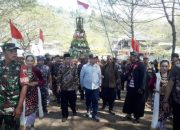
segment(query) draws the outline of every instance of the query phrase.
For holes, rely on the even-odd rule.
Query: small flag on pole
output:
[[[41,39],[43,44],[44,42],[44,38],[42,30],[40,28],[40,41]]]
[[[44,55],[44,47],[43,49],[44,42],[44,37],[43,32],[40,28],[39,41],[38,48],[39,54],[40,55]]]
[[[35,56],[39,56],[42,55],[40,56],[44,55],[44,47],[43,49],[44,43],[44,37],[43,32],[40,28],[39,37],[39,42],[32,45],[31,50],[31,51]]]
[[[78,3],[79,8],[82,8],[86,10],[89,8],[89,4],[82,2],[78,0],[77,1],[77,5]]]
[[[131,44],[133,51],[140,52],[140,50],[138,40],[137,42],[133,36],[131,43]]]
[[[132,37],[131,44],[133,51],[135,50],[136,46],[135,45],[135,41],[134,37]]]

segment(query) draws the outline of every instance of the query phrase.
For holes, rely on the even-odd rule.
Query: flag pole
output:
[[[97,0],[97,1],[101,15],[103,23],[105,30],[105,31],[107,38],[110,49],[111,52],[113,56],[114,56],[110,42],[109,36],[107,30],[104,18],[102,12],[99,2],[99,0]]]

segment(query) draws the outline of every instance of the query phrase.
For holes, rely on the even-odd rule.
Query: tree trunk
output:
[[[176,29],[174,24],[176,23],[172,23],[171,28],[172,26],[172,54],[175,53],[176,43]]]
[[[161,0],[163,7],[166,18],[171,27],[172,31],[172,54],[175,53],[176,43],[176,32],[175,19],[175,15],[174,17],[175,11],[175,0],[171,1],[173,2],[172,5],[173,3],[172,8],[172,14],[171,15],[172,19],[170,21],[170,16],[167,11],[167,6],[166,8],[164,0]]]
[[[133,0],[132,0],[131,7],[131,35],[133,39],[134,37],[134,4]]]

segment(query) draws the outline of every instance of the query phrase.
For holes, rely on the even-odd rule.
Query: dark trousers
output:
[[[121,99],[121,88],[117,88],[116,91],[116,99]]]
[[[4,121],[5,129],[6,130],[19,130],[20,126],[20,122],[19,118],[15,119],[14,116],[8,115],[0,115],[0,130],[2,130],[1,126],[2,127],[3,120]]]
[[[43,111],[46,111],[47,109],[47,102],[48,92],[48,88],[45,88],[44,86],[40,89],[41,93],[42,103]]]
[[[59,105],[61,102],[61,94],[60,93],[62,92],[57,93],[57,82],[56,84],[55,79],[52,80],[54,80],[53,83],[52,90],[55,97],[56,99],[55,100]]]
[[[150,97],[151,100],[152,99],[153,91],[147,86],[146,85],[145,93],[145,97],[146,103]]]
[[[80,85],[79,86],[80,98],[82,100],[84,100],[84,91]]]
[[[174,101],[172,102],[173,110],[173,130],[180,130],[180,104],[179,104]]]
[[[124,90],[126,78],[123,74],[123,76],[121,76],[121,87],[122,85],[121,89]]]
[[[102,93],[103,107],[107,107],[106,106],[108,102],[110,112],[112,110],[113,110],[115,98],[116,98],[116,88],[111,88],[105,87],[103,88],[102,89]]]
[[[87,112],[91,112],[92,110],[92,117],[95,117],[97,115],[98,107],[99,92],[99,89],[92,90],[88,89],[85,88],[86,103],[87,111]]]
[[[70,91],[61,91],[61,102],[62,116],[63,118],[67,118],[69,114],[68,111],[68,107],[69,105],[73,113],[76,113],[76,99],[77,101],[76,91],[74,90]]]

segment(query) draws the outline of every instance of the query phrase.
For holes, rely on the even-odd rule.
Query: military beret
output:
[[[37,61],[45,61],[47,59],[43,56],[38,56],[37,59]]]
[[[6,51],[10,51],[16,49],[21,49],[18,47],[16,47],[14,43],[5,43],[2,47],[3,52]]]

